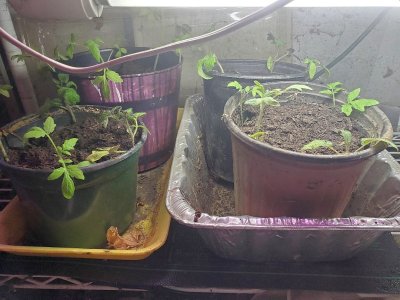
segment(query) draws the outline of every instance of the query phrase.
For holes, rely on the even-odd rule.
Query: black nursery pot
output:
[[[234,88],[227,87],[228,83],[236,80],[243,86],[254,85],[254,79],[262,83],[278,81],[302,81],[305,77],[305,68],[299,65],[288,63],[280,62],[275,65],[274,72],[270,73],[266,67],[266,60],[250,60],[228,59],[226,60],[219,60],[225,72],[212,71],[210,75],[214,77],[209,80],[203,80],[204,84],[205,105],[202,118],[204,128],[206,149],[205,154],[207,164],[210,174],[216,179],[221,179],[228,182],[233,182],[233,167],[231,137],[229,131],[221,118],[227,100],[237,92]]]

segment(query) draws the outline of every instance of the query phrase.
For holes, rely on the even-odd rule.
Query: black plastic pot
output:
[[[92,84],[94,74],[77,75],[72,76],[72,80],[77,84],[82,104],[130,107],[139,112],[147,112],[143,119],[151,134],[141,151],[139,159],[139,171],[145,171],[156,167],[168,160],[172,153],[175,144],[176,120],[179,96],[182,61],[173,50],[159,55],[156,64],[156,56],[149,57],[118,65],[113,69],[119,73],[123,79],[122,83],[109,82],[110,98],[105,100],[98,87]],[[97,63],[89,52],[76,53],[73,59],[67,63],[73,66],[89,66]],[[115,49],[102,49],[101,53],[103,60],[107,61],[114,56]],[[128,49],[129,54],[150,49],[146,47],[136,47]],[[157,69],[153,70],[155,64]]]
[[[254,79],[262,83],[277,81],[284,81],[303,80],[305,75],[305,71],[304,67],[293,64],[280,62],[275,65],[274,73],[270,73],[266,67],[266,61],[262,60],[241,60],[231,59],[229,60],[221,60],[220,62],[224,70],[224,74],[214,70],[210,75],[214,77],[209,80],[203,80],[204,86],[205,106],[204,111],[205,137],[204,135],[206,147],[205,152],[207,165],[210,173],[214,178],[221,179],[228,182],[233,182],[232,151],[230,133],[221,118],[226,103],[229,98],[236,93],[236,89],[227,86],[228,83],[235,80],[239,82],[244,86],[250,85],[254,85]]]
[[[348,154],[332,155],[315,155],[295,152],[278,148],[251,138],[240,130],[231,117],[240,102],[240,95],[235,95],[229,99],[225,106],[224,119],[232,136],[235,206],[238,215],[249,215],[257,217],[270,217],[333,218],[340,217],[350,200],[356,185],[372,161],[374,156],[386,147],[382,142],[376,146],[365,150]],[[365,113],[354,112],[351,117],[357,119],[365,131],[371,136],[377,136],[391,140],[394,133],[390,122],[383,112],[378,107],[369,107]],[[317,84],[305,83],[313,88],[312,92],[303,93],[303,98],[311,102],[332,103],[332,99],[317,92],[325,88]],[[284,88],[297,82],[277,83],[268,84],[268,88]],[[337,103],[342,102],[343,96],[339,95]]]
[[[0,166],[10,177],[24,208],[29,226],[35,237],[40,243],[50,246],[88,248],[104,247],[106,242],[106,231],[111,226],[116,226],[121,233],[129,226],[136,208],[136,194],[138,163],[139,152],[147,136],[144,132],[140,141],[130,150],[117,158],[82,168],[86,180],[75,180],[76,190],[73,198],[69,200],[65,199],[61,192],[61,180],[50,181],[46,179],[52,170],[41,170],[23,168],[11,165],[0,158]],[[36,115],[22,118],[8,125],[4,128],[21,136],[32,126],[41,126],[43,121]],[[90,113],[97,113],[109,108],[88,106],[74,107],[77,119],[83,119]],[[58,127],[70,123],[70,117],[61,111],[57,111],[52,115]]]

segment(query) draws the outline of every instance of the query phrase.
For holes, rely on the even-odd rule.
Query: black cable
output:
[[[370,33],[383,18],[386,15],[390,8],[384,8],[379,14],[373,21],[356,40],[346,49],[338,56],[325,66],[327,69],[331,69],[334,66],[349,54],[353,49],[357,47],[362,40]],[[326,70],[325,69],[321,69],[316,73],[314,77],[311,81],[313,81],[320,77],[320,76],[326,72]]]

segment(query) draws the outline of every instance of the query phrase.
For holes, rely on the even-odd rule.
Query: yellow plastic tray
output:
[[[172,158],[158,169],[156,200],[152,209],[152,215],[151,219],[152,225],[152,232],[141,247],[127,250],[71,248],[32,246],[19,245],[26,231],[26,227],[18,198],[14,198],[0,213],[0,252],[6,252],[18,255],[33,256],[65,257],[74,258],[102,259],[121,260],[140,260],[146,258],[163,245],[167,239],[171,218],[166,208],[165,203],[167,188],[172,160]],[[182,109],[178,110],[177,127],[182,117]],[[139,179],[138,189],[146,189],[147,185],[143,184],[142,187]],[[154,186],[149,186],[149,188],[154,188]]]

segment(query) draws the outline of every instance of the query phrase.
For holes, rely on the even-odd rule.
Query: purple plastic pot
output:
[[[351,198],[357,183],[373,160],[375,155],[387,147],[382,143],[368,149],[348,154],[330,155],[315,155],[295,152],[278,148],[271,145],[251,138],[240,130],[232,118],[240,100],[240,94],[235,94],[226,103],[223,116],[232,137],[235,207],[238,215],[248,215],[258,217],[282,217],[333,218],[341,216]],[[365,113],[355,112],[352,115],[370,136],[377,136],[391,140],[393,135],[393,131],[390,122],[381,110],[376,107],[369,107]],[[325,86],[307,83],[306,84],[313,88],[312,92],[302,93],[307,102],[331,103],[332,99],[318,93]],[[267,89],[284,88],[292,84],[298,84],[299,82],[280,82],[268,84]],[[339,97],[336,103],[343,103],[344,99]]]
[[[159,55],[155,71],[154,67],[156,56],[137,60],[120,65],[113,69],[118,72],[123,79],[122,83],[109,82],[110,90],[110,99],[104,99],[98,87],[94,86],[91,81],[95,78],[93,74],[75,76],[71,79],[77,84],[82,103],[87,104],[113,106],[131,107],[138,112],[147,112],[143,120],[149,131],[148,138],[142,149],[139,159],[139,172],[145,171],[157,167],[168,159],[172,153],[175,141],[176,121],[180,84],[182,62],[175,52],[171,51]],[[70,64],[74,66],[88,66],[96,63],[88,52],[76,54]],[[113,54],[113,49],[106,49],[101,52],[104,60],[108,60]],[[147,49],[143,47],[128,49],[129,54]]]

